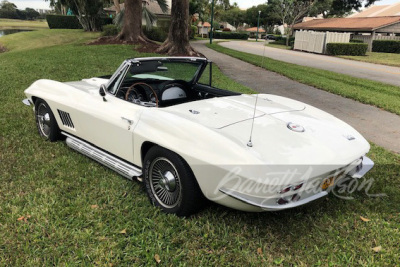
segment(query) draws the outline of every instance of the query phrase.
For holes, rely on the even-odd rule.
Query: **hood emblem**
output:
[[[353,136],[351,135],[350,135],[345,135],[345,138],[350,141],[357,139]]]
[[[200,112],[196,110],[191,110],[193,109],[189,110],[189,112],[191,112],[193,114],[199,114]]]
[[[290,122],[287,124],[287,128],[293,131],[298,132],[303,132],[305,131],[304,127],[300,125],[295,123]]]

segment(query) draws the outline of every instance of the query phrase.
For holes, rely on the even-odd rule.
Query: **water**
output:
[[[7,29],[1,30],[0,28],[0,37],[4,36],[5,35],[16,33],[26,31],[30,31],[32,30],[20,29]]]

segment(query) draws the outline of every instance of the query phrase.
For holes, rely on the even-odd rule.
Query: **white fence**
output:
[[[372,51],[372,41],[375,40],[396,40],[400,41],[400,36],[386,36],[378,35],[374,34],[376,35],[353,35],[352,39],[362,40],[363,42],[368,44],[368,50],[369,52]]]
[[[348,43],[350,40],[350,33],[323,32],[305,31],[296,31],[295,36],[294,50],[300,50],[309,52],[318,53],[322,54],[325,53],[327,43]]]

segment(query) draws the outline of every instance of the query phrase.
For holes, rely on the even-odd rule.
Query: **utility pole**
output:
[[[259,9],[258,14],[258,18],[257,27],[256,42],[258,41],[259,30],[259,26],[260,16],[261,11]]]
[[[211,15],[211,24],[210,39],[210,44],[212,44],[213,34],[213,24],[214,8],[214,0],[212,0]]]

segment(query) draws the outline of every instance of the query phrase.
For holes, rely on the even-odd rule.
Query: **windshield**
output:
[[[202,63],[193,61],[183,62],[175,62],[171,61],[165,62],[157,60],[152,61],[145,61],[138,63],[132,64],[126,75],[125,80],[145,79],[166,80],[183,80],[187,82],[191,82],[201,67]]]

